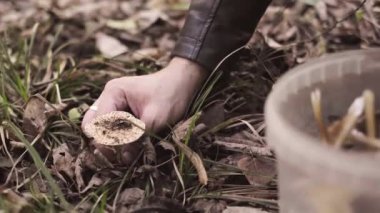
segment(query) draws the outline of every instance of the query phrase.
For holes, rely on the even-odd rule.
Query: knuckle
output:
[[[104,89],[104,90],[108,91],[111,90],[115,90],[117,87],[117,79],[113,79],[113,80],[108,81],[105,86]]]
[[[166,116],[159,113],[159,108],[155,107],[149,107],[149,108],[145,110],[140,118],[146,125],[146,127],[148,130],[155,131],[161,129],[161,128],[164,124],[166,120]]]

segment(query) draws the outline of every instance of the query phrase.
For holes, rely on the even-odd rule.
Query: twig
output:
[[[215,140],[213,143],[219,146],[221,146],[225,148],[223,149],[229,150],[240,151],[244,152],[245,151],[250,153],[253,154],[261,156],[273,156],[273,155],[269,147],[267,146],[263,147],[259,147],[251,145],[235,143],[232,143],[224,141],[219,140]]]
[[[10,141],[10,146],[11,144],[12,149],[25,149],[26,147],[24,143],[15,141]]]

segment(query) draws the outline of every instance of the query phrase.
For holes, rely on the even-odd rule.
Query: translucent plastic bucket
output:
[[[284,75],[275,85],[267,101],[265,108],[265,114],[267,125],[267,139],[270,145],[274,148],[278,161],[280,200],[280,212],[287,213],[342,213],[346,212],[375,213],[380,213],[380,153],[368,153],[352,152],[336,149],[321,142],[318,132],[318,128],[314,119],[310,102],[310,93],[316,88],[320,88],[322,93],[322,107],[326,117],[330,115],[344,115],[350,105],[356,97],[360,96],[365,89],[371,89],[376,94],[376,108],[380,109],[380,49],[375,49],[368,50],[352,51],[326,56],[300,66]]]

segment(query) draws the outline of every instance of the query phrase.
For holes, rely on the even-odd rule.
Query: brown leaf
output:
[[[200,123],[204,123],[207,127],[211,128],[225,121],[225,115],[224,102],[216,102],[218,103],[214,104],[206,110],[205,111],[202,115],[199,120]]]
[[[160,145],[163,149],[171,151],[175,154],[176,153],[175,146],[174,148],[173,144],[170,143],[165,141],[161,141],[157,144]]]
[[[1,156],[0,157],[0,168],[11,168],[13,165],[13,161],[12,163],[11,159]]]
[[[255,158],[247,157],[243,157],[245,158],[240,159],[237,163],[238,168],[242,170],[247,179],[251,185],[265,185],[272,181],[276,175],[276,170],[275,163],[274,159],[267,158],[263,157]]]
[[[131,56],[131,59],[134,61],[139,61],[147,58],[148,59],[155,59],[153,60],[159,59],[159,58],[162,54],[160,52],[157,48],[145,48],[133,52]]]
[[[252,154],[256,154],[262,156],[271,156],[273,155],[269,146],[260,147],[247,144],[240,143],[230,140],[226,141],[225,139],[221,140],[220,138],[212,142],[215,144],[226,150],[236,151],[252,153]]]
[[[144,190],[142,190],[139,188],[126,188],[121,194],[118,203],[121,205],[131,205],[136,203],[144,198]]]
[[[74,208],[78,211],[76,212],[90,212],[93,208],[94,205],[93,204],[91,201],[85,201],[83,202],[79,202],[79,204]]]
[[[14,213],[21,212],[27,212],[27,208],[28,210],[30,207],[30,205],[27,200],[23,197],[19,195],[10,189],[2,190],[0,188],[0,198],[3,202],[5,201],[12,205],[5,205],[5,207],[7,207],[6,212],[16,212]]]
[[[23,124],[22,128],[24,133],[25,133],[28,140],[32,140],[40,133],[45,129],[47,122],[47,117],[45,113],[46,109],[45,106],[45,102],[38,98],[38,97],[33,96],[29,100],[26,105],[24,112],[23,120]]]
[[[96,164],[96,160],[94,154],[90,152],[90,151],[86,149],[87,150],[83,150],[78,156],[75,162],[74,167],[75,167],[74,170],[76,181],[79,189],[83,188],[85,185],[84,178],[83,180],[82,172],[87,168],[91,168],[89,169],[95,170],[97,169]]]
[[[183,140],[186,136],[188,130],[190,126],[194,119],[201,116],[203,114],[200,112],[191,117],[185,121],[181,122],[174,127],[174,129],[173,133],[179,140]]]
[[[221,212],[226,208],[227,204],[225,201],[221,200],[216,200],[198,199],[192,206],[192,210],[196,211],[197,212],[210,213]]]
[[[50,104],[45,104],[45,110],[46,108],[45,113],[47,117],[48,117],[59,114],[59,112],[61,112],[67,108],[68,104],[64,103],[59,103],[61,104],[54,104],[48,105]]]
[[[68,19],[76,17],[83,16],[87,18],[93,17],[96,18],[107,16],[113,13],[118,10],[118,6],[117,2],[106,0],[101,0],[97,1],[74,1],[75,3],[71,1],[68,2],[70,3],[64,2],[59,5],[66,7],[63,9],[55,9],[54,12],[57,15],[62,19]]]
[[[177,200],[173,199],[168,199],[168,198],[152,196],[142,200],[142,201],[133,206],[134,207],[127,212],[131,212],[142,212],[157,212],[158,209],[158,212],[186,212],[184,208],[179,204]]]
[[[223,212],[224,213],[268,213],[268,212],[255,208],[249,207],[228,206]]]
[[[96,174],[92,176],[91,179],[87,185],[80,193],[84,193],[90,189],[94,187],[97,187],[103,184],[105,181],[99,177],[99,174]]]
[[[108,20],[106,23],[107,26],[114,29],[123,30],[131,34],[135,35],[149,28],[150,27],[159,20],[168,20],[169,18],[162,12],[158,10],[142,10],[144,11],[140,11],[126,19],[122,20]]]
[[[103,33],[98,32],[95,37],[96,37],[96,46],[103,56],[110,58],[117,56],[128,51],[128,48],[124,45],[117,39],[113,37]]]
[[[135,35],[139,33],[138,25],[137,24],[136,20],[129,18],[130,19],[120,20],[108,20],[106,23],[107,26],[111,28],[119,30],[123,30],[133,35]]]
[[[143,141],[144,153],[144,163],[149,164],[155,164],[157,160],[156,152],[154,147],[150,139],[150,137],[145,137]]]
[[[69,149],[66,143],[64,143],[59,146],[59,147],[53,149],[53,154],[52,152],[54,168],[58,171],[61,172],[63,172],[71,178],[75,177],[74,176],[74,157],[70,154]]]
[[[195,119],[202,114],[198,113],[187,120],[186,121],[179,124],[175,128],[173,132],[173,140],[177,146],[191,162],[197,171],[199,182],[204,185],[207,185],[208,179],[207,173],[202,160],[200,156],[185,144],[182,141],[185,137],[187,133],[190,126],[194,119]]]
[[[168,17],[162,12],[158,10],[145,10],[138,12],[133,18],[135,19],[139,28],[140,32],[150,27],[156,22],[160,19],[163,20],[168,20]]]
[[[207,185],[208,179],[207,173],[202,160],[198,154],[192,150],[186,145],[180,141],[174,136],[173,139],[176,144],[179,148],[184,154],[191,162],[195,168],[197,172],[198,176],[199,182],[204,185]]]

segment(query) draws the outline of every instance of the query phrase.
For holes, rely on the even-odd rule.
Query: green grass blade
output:
[[[20,129],[15,125],[13,123],[7,122],[3,122],[3,126],[4,125],[10,128],[14,135],[26,145],[27,149],[31,156],[36,166],[41,169],[42,174],[44,175],[48,182],[52,190],[58,197],[62,206],[66,211],[70,211],[71,207],[71,206],[66,200],[61,190],[47,168],[44,164],[42,160],[37,151],[24,136]]]

